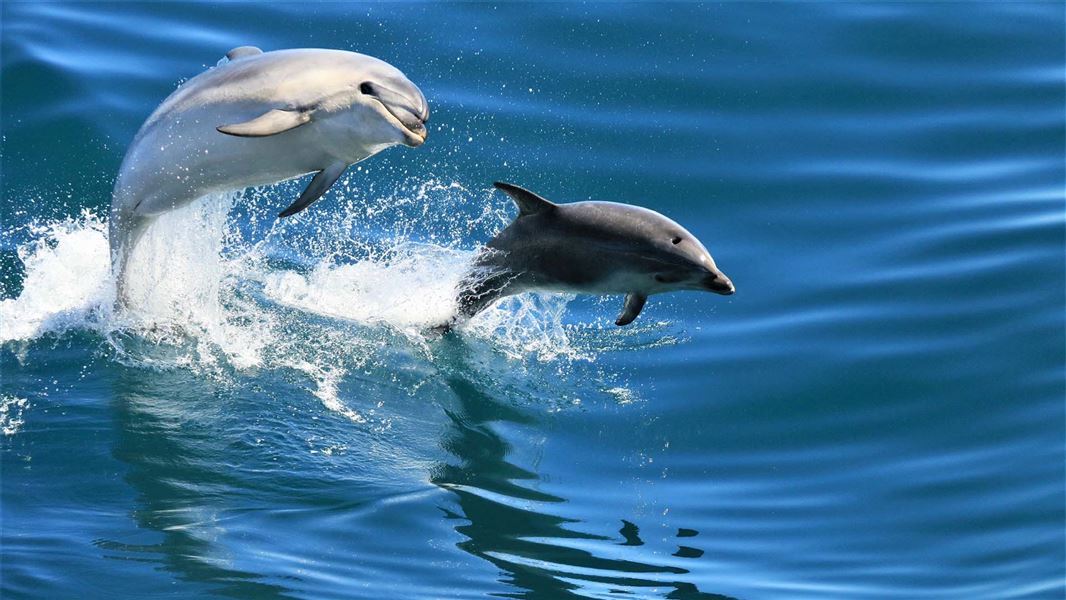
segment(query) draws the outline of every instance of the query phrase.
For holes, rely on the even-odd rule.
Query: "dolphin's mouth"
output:
[[[416,147],[422,145],[428,136],[428,132],[425,126],[429,116],[428,105],[423,95],[415,88],[418,98],[411,99],[402,94],[376,83],[372,89],[370,95],[381,104],[386,111],[398,124],[405,137],[405,145]]]
[[[731,295],[735,293],[735,288],[731,280],[719,271],[718,273],[712,273],[705,278],[703,282],[704,289],[722,295]]]
[[[410,118],[411,113],[406,109],[396,110],[387,104],[383,104],[389,112],[402,126],[405,136],[405,144],[411,147],[416,147],[422,145],[425,141],[428,135],[428,131],[423,120],[417,118]]]

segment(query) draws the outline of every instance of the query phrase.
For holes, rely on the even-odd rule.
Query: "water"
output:
[[[1064,593],[1064,402],[1065,8],[1056,3],[434,5],[93,3],[7,2],[2,5],[3,198],[0,419],[2,430],[2,593],[4,597],[481,598],[1062,598]],[[390,149],[358,166],[320,204],[290,221],[273,218],[299,194],[302,181],[204,201],[162,221],[148,242],[155,252],[137,268],[145,310],[136,316],[112,313],[105,221],[113,178],[135,129],[172,88],[242,45],[351,48],[389,60],[422,88],[432,106],[429,141],[422,149]],[[731,298],[687,292],[655,297],[632,327],[613,327],[621,298],[518,297],[481,316],[455,336],[436,337],[425,329],[451,309],[450,291],[477,246],[506,224],[515,211],[490,183],[513,180],[558,201],[606,199],[642,204],[671,216],[701,238],[739,289]]]

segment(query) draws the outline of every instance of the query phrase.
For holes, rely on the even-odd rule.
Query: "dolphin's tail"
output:
[[[501,270],[485,272],[484,268],[479,270],[475,268],[459,283],[457,298],[458,310],[457,319],[467,319],[486,309],[498,299],[516,293],[515,284],[517,278],[516,274],[506,270]]]
[[[122,308],[128,307],[128,273],[129,259],[135,246],[147,228],[151,218],[134,214],[133,211],[123,210],[113,205],[109,220],[109,243],[111,258],[111,272],[116,288],[116,306]]]

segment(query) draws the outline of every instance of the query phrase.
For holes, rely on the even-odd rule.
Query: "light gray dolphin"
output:
[[[624,307],[614,323],[623,327],[637,318],[649,295],[680,290],[699,290],[728,295],[736,292],[732,282],[719,270],[710,254],[699,240],[680,225],[655,211],[631,205],[596,201],[556,204],[532,192],[508,183],[496,182],[494,186],[508,194],[519,207],[519,215],[512,223],[489,242],[475,260],[473,269],[460,285],[458,319],[468,318],[483,310],[499,298],[532,290],[542,290],[584,294],[625,294]]]
[[[228,61],[193,78],[181,85],[148,117],[128,149],[114,187],[110,219],[110,242],[113,272],[123,303],[127,261],[140,236],[155,217],[208,194],[265,185],[311,173],[317,173],[297,200],[279,214],[282,218],[299,212],[320,198],[349,166],[393,145],[420,146],[427,137],[428,106],[424,94],[395,67],[374,57],[346,51],[322,49],[296,49],[267,52],[246,45],[228,52]]]

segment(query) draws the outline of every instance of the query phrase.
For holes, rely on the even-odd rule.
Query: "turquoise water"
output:
[[[1064,246],[1066,120],[1064,8],[1061,3],[431,5],[92,3],[4,2],[2,9],[1,381],[3,598],[193,597],[290,598],[1062,598],[1065,590]],[[302,181],[200,202],[153,233],[151,275],[158,302],[148,321],[112,314],[108,297],[106,218],[113,176],[140,122],[177,86],[240,45],[351,48],[399,66],[425,92],[433,111],[426,146],[388,150],[358,166],[320,203],[291,221],[273,219],[302,189]],[[613,327],[621,298],[518,297],[444,339],[424,334],[425,325],[448,311],[450,287],[478,245],[509,222],[515,209],[490,183],[513,180],[558,201],[604,199],[641,204],[676,218],[704,242],[739,289],[734,297],[681,293],[654,297],[632,327]]]

